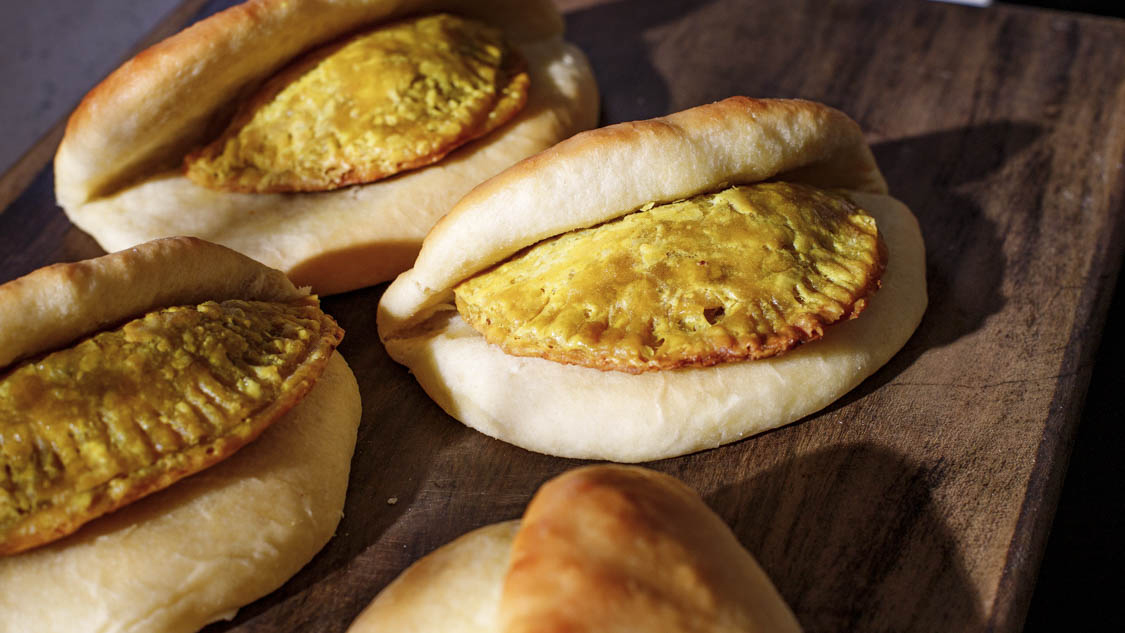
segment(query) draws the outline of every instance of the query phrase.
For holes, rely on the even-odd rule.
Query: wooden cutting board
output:
[[[655,116],[732,95],[806,97],[840,108],[861,122],[893,192],[919,216],[928,249],[929,310],[914,337],[890,363],[838,403],[799,423],[718,449],[648,465],[686,480],[727,521],[773,579],[808,631],[1019,631],[1023,622],[1123,250],[1125,181],[1125,22],[1001,6],[985,10],[924,2],[572,0],[559,3],[567,9],[568,38],[586,50],[601,84],[603,124]],[[539,483],[582,462],[536,455],[485,437],[453,421],[428,399],[405,369],[388,359],[375,334],[374,310],[385,285],[324,299],[324,305],[348,331],[341,349],[357,375],[365,404],[344,517],[335,539],[286,586],[206,631],[342,631],[375,594],[412,561],[471,528],[517,516]],[[49,263],[101,254],[91,239],[70,225],[54,203],[52,174],[46,168],[0,217],[0,282]]]

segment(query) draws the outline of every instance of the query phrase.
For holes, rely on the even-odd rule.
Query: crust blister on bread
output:
[[[697,631],[779,633],[800,631],[799,624],[764,572],[719,517],[689,488],[672,477],[636,467],[601,465],[575,469],[546,482],[534,496],[521,520],[495,524],[472,531],[416,562],[380,593],[349,629],[350,633],[411,630],[421,633],[456,630],[468,633],[520,633],[528,631],[667,632]]]
[[[583,53],[562,40],[562,19],[550,1],[386,0],[251,0],[200,22],[134,57],[89,93],[72,116],[55,160],[57,198],[71,220],[111,252],[166,235],[193,235],[229,246],[287,274],[321,295],[358,288],[391,278],[409,266],[425,233],[462,193],[516,161],[595,123],[598,92]],[[365,26],[407,15],[441,10],[478,18],[499,27],[527,61],[532,81],[527,105],[515,118],[487,136],[458,149],[437,164],[379,182],[332,191],[301,194],[242,194],[207,190],[185,179],[179,167],[184,155],[220,133],[234,101],[304,51]]]
[[[879,368],[904,344],[919,323],[926,301],[923,241],[916,220],[907,208],[886,194],[886,185],[857,124],[828,106],[800,100],[759,100],[737,97],[657,119],[620,124],[580,134],[518,164],[472,190],[430,231],[413,269],[402,274],[385,292],[378,308],[378,329],[391,357],[409,367],[427,393],[450,415],[489,435],[531,450],[560,456],[634,462],[674,456],[725,444],[799,419],[828,405]],[[841,190],[875,218],[889,254],[881,288],[858,319],[837,325],[822,339],[772,359],[626,375],[508,355],[488,344],[452,310],[452,288],[464,279],[549,236],[611,220],[653,202],[675,200],[722,187],[768,180],[785,180]]]

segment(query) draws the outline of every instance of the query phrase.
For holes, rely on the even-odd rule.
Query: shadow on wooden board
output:
[[[831,447],[782,464],[738,484],[723,487],[706,498],[758,560],[796,614],[806,633],[845,631],[959,631],[980,630],[983,620],[975,592],[958,554],[954,537],[931,498],[933,482],[943,478],[941,462],[923,466],[885,449],[866,445]]]
[[[925,351],[949,345],[979,329],[990,316],[999,312],[1006,303],[1001,290],[1006,264],[1002,238],[994,221],[975,202],[970,190],[985,186],[1014,161],[1035,161],[1029,149],[1043,132],[1037,125],[1001,121],[879,143],[871,148],[888,182],[891,194],[906,204],[918,218],[927,248],[927,285],[929,304],[918,330],[899,353],[871,378],[825,411],[834,410],[875,391],[913,364]],[[1037,222],[1037,209],[1030,208],[1031,222]]]

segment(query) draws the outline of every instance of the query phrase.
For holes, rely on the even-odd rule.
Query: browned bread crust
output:
[[[602,465],[572,470],[544,484],[529,505],[514,543],[500,603],[501,630],[505,633],[556,631],[612,633],[679,633],[693,631],[741,633],[800,631],[797,622],[760,567],[723,522],[686,485],[664,474],[635,467]]]
[[[793,633],[801,630],[795,618],[762,569],[718,516],[688,487],[668,475],[635,467],[599,465],[575,469],[546,482],[531,501],[522,520],[495,524],[470,532],[415,563],[378,595],[353,624],[348,633],[387,631],[490,633],[560,632],[577,633],[691,633]]]

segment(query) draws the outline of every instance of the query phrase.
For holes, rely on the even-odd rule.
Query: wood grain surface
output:
[[[894,194],[909,205],[920,219],[927,246],[930,307],[916,335],[889,364],[829,409],[793,425],[719,449],[649,464],[686,481],[723,517],[765,568],[807,631],[1018,631],[1022,625],[1123,252],[1125,183],[1125,22],[1001,6],[986,10],[921,2],[574,0],[566,3],[568,38],[587,51],[601,85],[603,124],[653,116],[734,95],[808,97],[840,108],[861,122]],[[348,332],[341,349],[355,371],[363,394],[363,416],[344,518],[335,539],[286,586],[206,631],[342,631],[375,594],[412,561],[473,527],[517,516],[540,482],[581,462],[530,453],[477,434],[448,417],[426,397],[406,370],[388,359],[375,334],[374,309],[384,285],[324,299],[324,305]],[[69,224],[54,203],[52,175],[47,168],[0,217],[0,281],[51,263],[100,254],[92,240]]]

